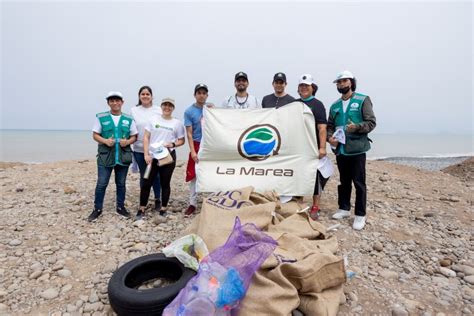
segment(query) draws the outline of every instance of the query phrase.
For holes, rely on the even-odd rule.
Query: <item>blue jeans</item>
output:
[[[128,171],[129,166],[125,166],[117,165],[113,167],[106,167],[98,165],[98,177],[95,192],[94,209],[102,209],[107,186],[113,170],[115,170],[116,196],[116,208],[123,208],[125,199],[126,189],[126,179]]]
[[[140,189],[142,189],[144,181],[143,177],[145,170],[147,166],[144,157],[144,153],[137,152],[133,152],[134,157],[138,165],[140,173]],[[160,199],[161,193],[160,179],[159,175],[157,175],[153,183],[153,188],[155,199]]]

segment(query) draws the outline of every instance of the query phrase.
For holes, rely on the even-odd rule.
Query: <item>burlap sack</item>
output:
[[[344,286],[340,285],[335,287],[327,289],[320,293],[310,293],[307,295],[300,295],[300,304],[298,308],[306,316],[333,316],[337,315],[339,309],[340,299],[341,296],[344,295],[343,291],[343,287]]]

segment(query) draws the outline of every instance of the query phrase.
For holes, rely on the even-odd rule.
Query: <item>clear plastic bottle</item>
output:
[[[144,173],[144,174],[143,178],[146,179],[148,179],[151,171],[152,163],[151,163],[149,164],[148,164]]]

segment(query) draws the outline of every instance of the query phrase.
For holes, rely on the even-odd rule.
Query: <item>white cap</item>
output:
[[[123,96],[121,92],[115,91],[110,91],[107,96],[106,99],[107,101],[110,98],[114,97],[119,98],[123,100]]]
[[[343,72],[338,73],[336,79],[332,82],[335,83],[337,82],[337,80],[344,79],[354,79],[354,75],[349,71],[348,70],[344,70]]]
[[[304,74],[300,76],[299,84],[313,85],[314,83],[314,82],[313,78],[311,74]]]

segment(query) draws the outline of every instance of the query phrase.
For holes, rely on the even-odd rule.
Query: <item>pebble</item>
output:
[[[18,246],[22,244],[22,240],[16,239],[14,239],[12,240],[8,243],[10,246]]]
[[[373,246],[373,249],[379,252],[381,252],[383,249],[383,244],[379,242],[375,242]]]
[[[384,270],[379,273],[381,277],[385,278],[386,279],[398,279],[399,274],[397,272],[388,270]]]
[[[443,267],[440,267],[439,270],[440,273],[447,277],[456,277],[456,272],[447,268]]]
[[[0,311],[7,311],[8,310],[8,306],[2,303],[0,303]]]
[[[439,260],[439,264],[440,262],[441,267],[445,267],[450,266],[452,262],[451,260],[452,259],[447,258]]]
[[[42,292],[41,292],[40,296],[48,300],[53,299],[57,297],[58,297],[59,293],[55,288],[50,288],[46,290]]]
[[[392,316],[409,316],[408,312],[402,307],[400,306],[393,306],[391,312]]]
[[[474,275],[468,275],[470,276],[466,276],[464,277],[464,281],[465,281],[470,284],[473,285],[474,285]]]
[[[41,270],[37,270],[33,272],[29,275],[29,279],[36,279],[41,276],[43,272]]]
[[[68,284],[64,285],[61,289],[61,294],[63,294],[68,292],[74,287],[70,284]]]
[[[57,273],[60,276],[66,278],[71,276],[72,274],[73,273],[69,270],[65,269],[60,269],[62,270],[58,270]]]

